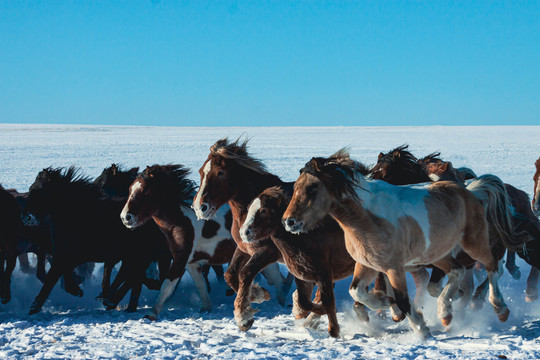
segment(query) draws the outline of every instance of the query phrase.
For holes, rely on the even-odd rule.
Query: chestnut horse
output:
[[[120,216],[125,226],[130,229],[138,228],[152,219],[166,237],[173,258],[173,262],[162,286],[158,299],[146,317],[156,321],[166,301],[173,293],[186,268],[194,281],[202,303],[202,310],[211,311],[211,303],[205,281],[202,275],[202,264],[220,265],[229,262],[236,248],[235,243],[231,238],[230,228],[231,224],[231,216],[230,211],[227,207],[223,207],[217,212],[215,220],[198,221],[194,212],[190,207],[195,190],[195,183],[187,178],[189,171],[181,165],[153,165],[145,169],[134,181],[130,186],[128,199],[123,208]]]
[[[540,216],[540,157],[535,161],[536,171],[533,177],[534,183],[533,192],[532,209],[534,212],[536,216]]]
[[[349,293],[354,299],[374,310],[387,308],[390,303],[389,296],[367,292],[366,287],[380,271],[387,275],[398,306],[408,319],[412,328],[424,337],[430,336],[422,314],[414,310],[409,301],[405,273],[409,267],[432,264],[445,271],[449,280],[438,300],[438,315],[444,326],[450,325],[452,317],[451,301],[457,294],[465,269],[451,255],[457,244],[470,256],[484,265],[488,273],[490,288],[490,301],[500,321],[506,321],[509,311],[500,292],[498,284],[498,263],[491,251],[486,217],[483,206],[471,193],[451,182],[440,182],[426,185],[396,186],[380,181],[366,179],[358,169],[358,163],[350,159],[348,151],[342,150],[328,158],[312,158],[302,170],[294,186],[294,195],[282,218],[288,232],[299,233],[311,230],[327,215],[332,216],[344,230],[347,250],[357,262]]]
[[[250,202],[265,189],[274,186],[286,184],[276,176],[268,172],[263,164],[249,155],[247,151],[247,140],[241,143],[237,140],[230,143],[227,138],[217,141],[210,149],[210,153],[199,171],[201,178],[201,184],[194,201],[193,207],[199,219],[211,219],[219,208],[227,202],[230,206],[233,217],[231,233],[237,245],[237,249],[225,274],[226,281],[237,294],[235,301],[235,320],[241,330],[246,331],[250,329],[254,321],[253,315],[256,311],[251,306],[250,302],[261,302],[271,299],[268,291],[253,283],[255,277],[260,271],[265,276],[269,283],[275,287],[278,301],[283,306],[293,278],[290,273],[285,280],[280,272],[277,261],[283,261],[281,254],[271,239],[267,238],[252,244],[243,243],[239,230],[245,219]]]
[[[346,250],[343,232],[337,223],[331,218],[324,219],[316,230],[303,234],[297,235],[286,232],[281,223],[281,218],[289,203],[292,193],[292,185],[279,187],[272,187],[265,190],[251,202],[247,216],[240,230],[240,234],[244,242],[250,244],[270,237],[281,253],[289,271],[294,275],[297,288],[297,295],[293,297],[296,318],[300,318],[298,309],[307,312],[313,312],[319,315],[327,314],[329,321],[328,331],[332,337],[339,337],[339,325],[337,321],[333,283],[338,280],[343,279],[353,274],[355,262]],[[317,284],[322,305],[312,303],[311,298],[314,282]],[[360,319],[367,320],[367,313],[361,304],[356,303],[354,308]]]

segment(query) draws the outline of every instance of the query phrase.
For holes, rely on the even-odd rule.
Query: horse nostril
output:
[[[245,230],[245,235],[248,236],[252,235],[251,234],[251,231],[248,229]]]
[[[205,203],[203,203],[200,208],[203,213],[207,211],[208,209],[208,205]]]
[[[295,225],[296,222],[294,218],[288,218],[286,221],[287,226],[291,227]]]
[[[125,215],[125,219],[127,222],[131,222],[132,218],[133,218],[131,214],[129,214],[129,213]]]

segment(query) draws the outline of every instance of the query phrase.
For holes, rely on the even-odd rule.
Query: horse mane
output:
[[[441,153],[439,152],[434,152],[432,153],[427,155],[422,158],[417,160],[418,163],[423,165],[435,162],[440,162],[444,161],[440,158]]]
[[[537,171],[540,171],[540,157],[536,160],[535,164]]]
[[[460,176],[465,180],[473,179],[478,177],[476,173],[471,169],[466,167],[461,167],[456,169],[455,169]]]
[[[36,181],[42,181],[58,189],[63,193],[69,196],[76,195],[80,197],[81,196],[92,198],[101,198],[104,194],[100,188],[92,182],[91,178],[82,174],[80,169],[72,165],[67,168],[62,167],[56,168],[49,167],[42,170],[38,175]]]
[[[166,191],[171,191],[171,196],[177,199],[182,206],[189,207],[190,205],[197,187],[194,181],[187,178],[190,173],[190,170],[184,166],[179,164],[160,165],[156,165],[148,166],[139,176],[143,178],[144,180],[150,182],[162,180],[163,182],[158,185],[165,187]]]
[[[223,157],[223,158],[233,160],[240,165],[261,174],[265,175],[269,174],[265,165],[261,161],[250,156],[247,151],[248,138],[240,142],[240,138],[232,142],[227,138],[222,138],[210,147],[211,154]]]
[[[300,173],[308,173],[320,178],[329,185],[329,189],[338,197],[349,195],[355,199],[359,199],[355,189],[360,187],[360,177],[369,174],[368,168],[363,164],[350,158],[349,148],[342,148],[328,158],[318,157],[312,158],[300,171]]]

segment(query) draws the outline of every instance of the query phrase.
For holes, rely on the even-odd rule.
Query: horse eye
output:
[[[311,195],[310,196],[314,194],[316,191],[317,187],[315,186],[311,186],[307,188],[307,195]]]
[[[259,211],[260,215],[266,215],[268,211],[267,212],[266,208],[261,208]]]
[[[220,169],[217,173],[217,176],[221,176],[220,177],[224,175],[224,172],[221,170]]]

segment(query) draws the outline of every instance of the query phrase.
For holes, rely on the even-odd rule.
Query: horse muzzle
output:
[[[302,233],[304,230],[304,225],[305,225],[303,221],[299,221],[294,218],[290,217],[289,218],[283,219],[282,222],[283,225],[286,230],[287,231],[296,234]]]
[[[133,229],[137,227],[138,225],[138,221],[137,217],[129,213],[122,213],[120,216],[121,220],[125,227],[129,229]]]
[[[198,206],[194,205],[192,205],[193,210],[195,211],[196,215],[199,220],[208,220],[214,217],[216,213],[217,209],[213,206],[207,203],[203,203]]]

